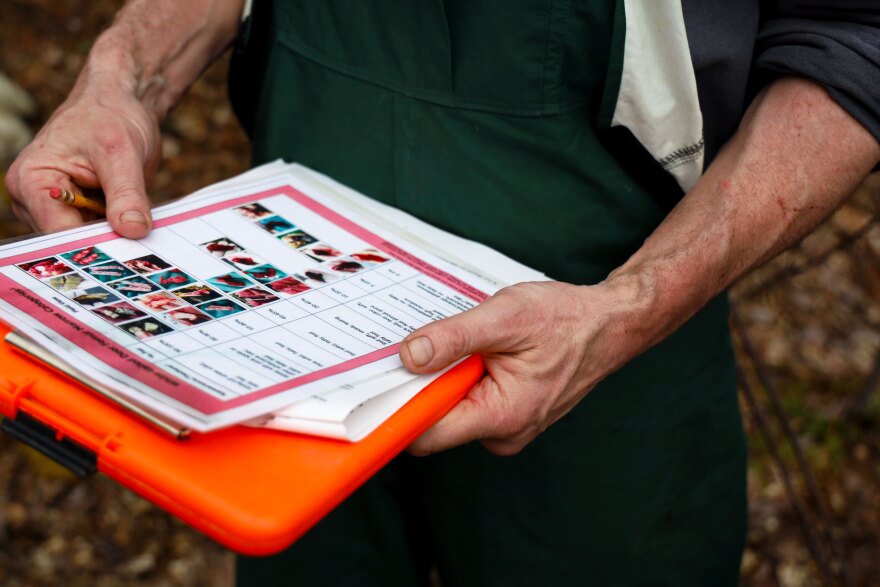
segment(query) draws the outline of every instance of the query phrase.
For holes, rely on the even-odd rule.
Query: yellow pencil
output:
[[[50,197],[78,209],[83,209],[91,211],[101,215],[106,215],[106,209],[102,204],[83,195],[63,188],[52,188],[49,192]]]

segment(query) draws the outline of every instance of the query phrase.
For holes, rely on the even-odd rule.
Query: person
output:
[[[536,267],[558,281],[513,285],[466,313],[425,326],[409,335],[399,351],[404,365],[416,372],[437,371],[463,355],[481,353],[488,373],[455,408],[287,552],[272,558],[239,560],[241,584],[352,585],[427,585],[433,568],[444,585],[736,585],[745,531],[745,449],[736,395],[724,290],[739,276],[795,242],[836,208],[880,159],[879,22],[870,2],[725,2],[721,0],[576,0],[569,2],[300,1],[256,2],[232,72],[231,89],[242,121],[253,137],[255,163],[279,157],[299,161],[361,191]],[[234,40],[242,7],[240,0],[132,0],[95,44],[69,97],[12,166],[6,178],[17,214],[36,228],[53,231],[80,223],[78,213],[43,197],[50,186],[104,188],[109,222],[124,237],[142,238],[152,227],[144,181],[159,163],[159,123],[205,66]]]

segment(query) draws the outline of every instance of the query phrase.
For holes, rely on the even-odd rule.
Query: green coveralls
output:
[[[620,132],[599,128],[608,94],[617,91],[613,64],[621,24],[614,0],[324,0],[276,0],[261,62],[243,66],[259,85],[251,110],[256,163],[280,157],[310,166],[370,196],[403,209],[442,228],[489,245],[559,280],[580,284],[597,283],[635,251],[681,195]],[[288,551],[267,559],[239,559],[239,585],[424,585],[434,564],[445,586],[580,585],[735,586],[745,531],[745,449],[737,403],[725,299],[717,299],[673,336],[604,381],[571,412],[515,457],[496,457],[475,443],[423,459],[399,457]]]

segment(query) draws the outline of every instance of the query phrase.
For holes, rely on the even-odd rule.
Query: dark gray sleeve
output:
[[[811,79],[825,86],[833,98],[880,140],[880,0],[778,0],[764,3],[762,18],[756,50],[756,66],[761,72],[772,74],[793,74]]]

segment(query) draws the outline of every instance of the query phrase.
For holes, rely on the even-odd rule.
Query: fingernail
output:
[[[418,337],[408,342],[407,346],[411,358],[415,366],[423,366],[427,364],[432,360],[434,352],[433,346],[430,339],[426,337]]]
[[[130,210],[123,213],[120,217],[120,221],[123,223],[137,223],[142,225],[147,226],[147,221],[145,216],[141,212],[134,210]]]

